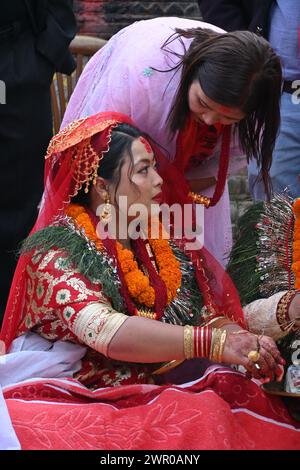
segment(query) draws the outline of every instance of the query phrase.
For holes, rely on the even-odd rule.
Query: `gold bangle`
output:
[[[209,359],[212,360],[213,360],[213,350],[215,339],[215,335],[216,329],[214,328],[212,328],[211,344],[210,348]]]
[[[287,331],[290,329],[291,321],[289,317],[289,308],[292,301],[297,294],[297,290],[289,290],[283,295],[278,303],[276,311],[276,316],[277,322],[282,331]]]
[[[212,331],[212,339],[211,348],[210,359],[217,362],[222,362],[225,343],[227,334],[227,332],[228,331],[217,328],[213,328]]]
[[[213,326],[214,322],[217,322],[215,321],[225,318],[222,316],[218,316],[211,319],[210,318],[208,315],[206,319],[204,316],[205,321],[202,324],[202,326]],[[201,316],[201,311],[200,314]]]
[[[214,336],[213,334],[212,343],[212,350],[211,359],[214,361],[218,362],[219,360],[220,342],[222,331],[222,330],[215,328],[213,328]]]
[[[226,339],[227,335],[227,331],[225,330],[223,330],[220,339],[219,356],[219,362],[221,363],[223,359],[223,353]]]
[[[219,341],[217,340],[214,345],[213,349],[213,353],[212,360],[216,362],[219,362]]]
[[[212,319],[206,323],[205,322],[205,326],[212,326],[215,328],[221,328],[226,325],[233,324],[231,325],[236,325],[236,323],[227,318],[223,317],[218,317],[213,319]]]
[[[192,359],[194,356],[194,348],[193,327],[189,325],[185,325],[184,328],[184,354],[186,359]]]

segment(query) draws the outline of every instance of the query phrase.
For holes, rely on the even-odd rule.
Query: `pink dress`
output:
[[[172,17],[163,17],[150,20],[137,22],[122,30],[112,37],[102,49],[92,57],[85,68],[71,98],[64,117],[62,127],[76,119],[103,111],[115,111],[128,114],[137,125],[168,151],[171,160],[175,157],[177,134],[172,135],[166,122],[180,80],[180,70],[176,72],[159,72],[152,69],[167,70],[179,60],[173,55],[162,51],[161,46],[174,32],[176,28],[186,29],[203,27],[222,32],[222,30],[206,23],[187,19]],[[232,243],[230,208],[228,189],[227,184],[223,196],[216,206],[205,211],[204,224],[204,245],[222,264],[226,265],[226,256],[230,251]],[[218,143],[211,157],[194,169],[188,179],[217,175],[220,147]],[[245,158],[241,158],[241,151],[234,142],[231,149],[229,173],[233,173],[246,164]],[[175,52],[183,53],[183,45],[177,40],[167,47]],[[202,193],[210,196],[215,188],[210,188]],[[190,45],[191,39],[183,39],[187,49]]]

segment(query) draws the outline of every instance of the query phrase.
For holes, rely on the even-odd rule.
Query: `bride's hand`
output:
[[[235,364],[244,366],[251,375],[255,378],[267,381],[281,380],[282,376],[282,367],[285,363],[284,359],[281,356],[275,343],[272,338],[265,336],[258,336],[245,330],[241,330],[238,332],[227,333],[227,337],[225,342],[222,361],[226,363]],[[254,355],[256,351],[258,354]],[[251,351],[250,357],[248,356]]]

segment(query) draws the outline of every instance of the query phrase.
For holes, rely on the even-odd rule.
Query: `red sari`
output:
[[[219,365],[213,365],[202,374],[206,367],[197,362],[192,373],[185,369],[193,364],[189,360],[173,373],[178,376],[166,375],[161,378],[161,386],[149,382],[152,366],[123,364],[119,367],[113,361],[105,360],[98,354],[98,365],[87,355],[76,378],[28,377],[21,382],[3,386],[2,391],[12,424],[23,449],[244,449],[300,449],[300,431],[280,399],[266,395],[255,381],[250,381],[241,373]],[[14,279],[1,334],[8,348],[15,337],[30,330],[53,342],[61,339],[79,343],[74,331],[76,318],[84,307],[96,302],[102,308],[108,308],[108,301],[98,284],[91,283],[72,266],[62,267],[61,254],[55,251],[37,259],[34,255],[21,257]],[[77,145],[84,141],[89,145],[94,133],[100,133],[101,157],[108,148],[112,126],[120,122],[131,122],[126,116],[102,113],[74,124],[54,139],[49,148],[45,182],[45,191],[40,214],[32,233],[51,224],[56,216],[63,214],[72,197],[85,181],[79,179],[87,174],[77,165]],[[230,279],[209,253],[201,249],[199,253],[189,253],[205,306],[213,305],[219,312],[243,323],[242,311],[237,294]],[[184,249],[185,240],[180,240],[179,245]],[[93,151],[88,156],[93,157]]]

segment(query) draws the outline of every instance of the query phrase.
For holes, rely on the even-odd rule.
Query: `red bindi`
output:
[[[220,105],[220,111],[226,115],[226,114],[230,113],[231,109],[232,108],[225,107],[227,106]]]

